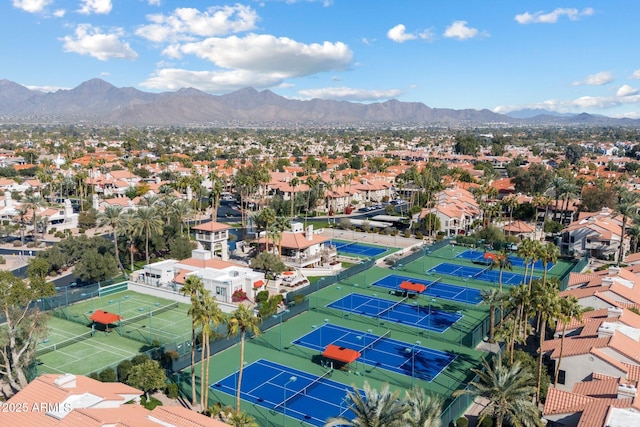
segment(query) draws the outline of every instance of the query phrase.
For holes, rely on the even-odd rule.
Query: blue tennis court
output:
[[[298,370],[266,360],[261,359],[244,367],[241,389],[241,398],[247,401],[315,426],[324,426],[327,418],[341,415],[351,419],[354,415],[342,402],[348,391],[354,390],[350,387],[329,379],[325,374],[319,377],[303,371]],[[211,390],[223,392],[230,395],[235,396],[237,389],[237,372],[209,386]]]
[[[368,246],[368,245],[338,240],[332,240],[331,242],[336,248],[338,252],[347,253],[357,255],[362,255],[370,257],[374,257],[386,252],[387,249],[383,248]]]
[[[492,270],[488,267],[484,268],[480,268],[471,266],[463,266],[446,262],[437,265],[429,270],[427,271],[431,273],[443,274],[485,281],[495,283],[499,283],[500,271],[496,269]],[[517,285],[525,282],[525,277],[521,274],[504,271],[502,273],[502,284]],[[534,280],[539,277],[534,276]]]
[[[327,345],[332,344],[358,351],[362,354],[357,360],[367,365],[410,376],[427,381],[431,381],[446,368],[456,358],[454,354],[431,349],[417,345],[410,344],[389,338],[390,330],[383,337],[331,324],[325,324],[317,328],[292,343],[320,351],[324,350]]]
[[[373,283],[372,285],[394,290],[398,290],[401,283],[406,281],[427,286],[426,290],[419,295],[440,298],[463,303],[476,305],[482,301],[481,290],[441,282],[441,277],[430,281],[404,276],[397,275],[393,274],[385,277]]]
[[[455,257],[470,260],[476,262],[489,262],[485,258],[485,252],[473,250],[470,249],[460,253]],[[524,268],[526,267],[525,259],[514,255],[509,255],[508,257],[512,265],[512,266]],[[537,260],[534,264],[534,268],[537,270],[544,270],[544,265],[541,260]],[[547,264],[547,272],[555,265],[551,262]],[[531,266],[532,262],[529,262],[529,266]]]
[[[440,333],[445,331],[463,316],[460,314],[434,309],[429,306],[422,306],[404,302],[406,298],[399,302],[381,298],[372,297],[356,293],[352,293],[327,305],[328,307],[348,312],[360,314],[370,317],[390,321]]]

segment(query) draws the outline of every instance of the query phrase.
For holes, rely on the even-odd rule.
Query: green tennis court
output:
[[[131,358],[145,349],[143,344],[120,336],[116,333],[95,332],[91,334],[91,328],[51,316],[47,324],[49,333],[47,338],[38,344],[36,354],[37,373],[69,373],[85,375],[117,364],[123,360]]]
[[[97,310],[113,313],[123,317],[121,331],[116,323],[112,325],[114,332],[118,333],[125,337],[148,344],[155,342],[162,344],[190,340],[191,328],[191,319],[188,313],[189,305],[149,295],[142,294],[131,291],[125,291],[114,294],[94,298],[58,309],[56,316],[84,325],[91,325],[91,315]]]

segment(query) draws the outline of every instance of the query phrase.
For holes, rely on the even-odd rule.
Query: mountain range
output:
[[[487,110],[431,108],[420,102],[401,102],[397,100],[367,104],[318,99],[306,100],[293,100],[282,97],[268,90],[258,91],[252,88],[247,88],[223,95],[211,95],[192,88],[181,89],[174,92],[151,93],[128,87],[118,88],[101,79],[91,79],[72,89],[45,93],[37,90],[31,90],[10,80],[0,80],[0,123],[84,123],[138,126],[277,126],[370,125],[411,124],[415,125],[514,124],[580,124],[617,125],[640,126],[640,120],[617,119],[583,113],[576,115],[559,115],[543,110],[525,110],[504,115]]]

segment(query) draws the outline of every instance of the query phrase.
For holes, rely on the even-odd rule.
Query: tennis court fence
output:
[[[121,323],[122,326],[130,325],[130,324],[149,319],[149,318],[157,315],[174,309],[179,307],[178,302],[175,302],[151,311],[146,312],[143,314],[126,319],[122,320]]]

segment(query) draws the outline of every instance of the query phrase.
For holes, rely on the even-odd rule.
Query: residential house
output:
[[[62,374],[42,374],[3,404],[3,408],[13,408],[0,414],[0,425],[16,427],[49,426],[56,427],[110,427],[114,426],[177,427],[222,427],[226,424],[180,406],[159,406],[152,410],[148,410],[139,404],[142,391],[119,382],[102,382],[80,375]]]
[[[229,254],[228,243],[229,235],[228,231],[231,227],[227,225],[213,221],[211,221],[194,226],[192,229],[195,233],[196,240],[201,248],[210,252],[212,257],[216,257],[225,261],[229,259]]]
[[[337,255],[337,250],[324,244],[331,239],[320,234],[320,231],[314,232],[313,225],[309,225],[305,232],[303,223],[296,222],[291,223],[291,231],[283,231],[279,241],[275,241],[269,240],[269,250],[281,254],[280,259],[288,266],[294,268],[310,268],[334,261]],[[258,245],[264,249],[268,243],[263,235],[257,240]]]
[[[577,221],[571,222],[566,228],[562,230],[559,243],[559,247],[562,254],[571,255],[578,257],[587,256],[603,259],[608,259],[612,260],[617,256],[622,240],[622,219],[615,216],[612,210],[608,208],[603,208],[600,212],[592,213],[582,213]],[[626,247],[625,251],[628,250],[628,238],[624,243]]]

